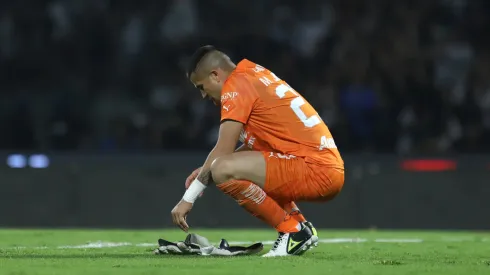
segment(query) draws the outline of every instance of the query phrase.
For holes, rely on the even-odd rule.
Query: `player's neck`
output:
[[[225,82],[230,76],[231,75],[232,75],[236,68],[236,65],[234,64],[232,64],[232,67],[228,68],[225,70],[223,70],[223,75]]]

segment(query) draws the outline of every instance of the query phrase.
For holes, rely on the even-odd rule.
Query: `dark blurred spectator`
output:
[[[343,153],[364,151],[398,153],[490,152],[490,146],[490,5],[488,1],[444,0],[427,1],[335,0],[281,1],[277,0],[225,1],[170,0],[166,1],[148,0],[131,1],[127,0],[50,0],[42,1],[26,0],[2,4],[0,15],[0,118],[0,145],[1,149],[68,150],[202,150],[210,148],[216,140],[219,114],[215,106],[201,100],[199,93],[186,80],[183,72],[186,59],[197,47],[206,44],[214,44],[228,53],[237,62],[242,58],[248,58],[269,68],[303,94],[314,106],[331,129]]]

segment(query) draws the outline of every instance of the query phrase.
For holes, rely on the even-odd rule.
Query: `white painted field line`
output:
[[[329,239],[321,239],[320,238],[319,243],[354,243],[365,242],[369,241],[367,239],[353,238],[331,238]],[[234,242],[232,241],[228,243],[231,245],[240,245],[251,244],[255,242],[247,241],[242,241]],[[270,245],[274,244],[275,241],[269,240],[265,241],[260,241],[265,245]]]
[[[45,246],[39,247],[27,247],[23,246],[15,247],[10,247],[13,249],[46,249],[50,248],[65,249],[92,249],[101,248],[122,247],[126,246],[147,247],[156,247],[158,242],[152,243],[141,243],[119,242],[96,241],[94,242],[89,242],[85,244],[75,245],[65,245],[54,247],[49,247]],[[367,242],[386,243],[421,243],[425,240],[416,238],[382,238],[375,239],[353,238],[329,238],[319,240],[320,243],[363,243]],[[476,238],[461,237],[463,238],[442,238],[438,240],[434,240],[432,241],[447,242],[464,242],[469,241],[486,242],[490,242],[490,238],[474,239]],[[229,245],[245,245],[255,243],[254,241],[230,241]],[[260,241],[265,245],[271,245],[275,242],[272,240]]]
[[[100,241],[96,242],[86,244],[82,245],[67,246],[69,245],[61,246],[56,247],[59,249],[78,249],[97,248],[103,248],[116,247],[127,246],[131,246],[132,244],[128,242],[121,242],[117,243],[109,242],[103,242]]]
[[[55,247],[58,249],[85,249],[102,248],[121,247],[126,246],[149,247],[156,247],[158,243],[139,243],[135,244],[127,242],[111,242],[98,241],[94,242],[90,242],[85,244],[77,245],[64,245]],[[330,239],[320,239],[319,242],[322,243],[358,243],[366,242],[370,241],[366,239],[354,238],[332,238]],[[424,240],[416,239],[376,239],[372,242],[383,242],[414,243],[421,242]],[[232,241],[228,243],[231,245],[243,245],[255,243],[252,241]],[[49,247],[22,247],[14,247],[17,249],[45,249]],[[261,242],[265,245],[271,245],[275,242],[272,240],[265,240]]]

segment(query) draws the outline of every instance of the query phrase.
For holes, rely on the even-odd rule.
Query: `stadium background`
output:
[[[19,0],[0,2],[0,158],[0,227],[108,227],[155,228],[170,227],[170,210],[182,194],[185,176],[200,164],[216,140],[218,113],[213,105],[201,101],[198,92],[185,80],[183,67],[189,54],[202,44],[214,44],[238,60],[245,57],[269,68],[303,94],[315,107],[331,129],[346,161],[347,179],[344,191],[334,202],[320,206],[305,204],[304,211],[317,226],[328,228],[440,228],[490,229],[490,155],[490,4],[486,1],[453,0],[413,1],[354,0],[348,1],[247,1],[57,0],[50,1]],[[212,189],[198,203],[190,218],[191,226],[221,227],[241,227],[262,226],[226,197]]]

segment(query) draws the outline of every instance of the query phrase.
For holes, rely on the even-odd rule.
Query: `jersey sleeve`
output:
[[[255,88],[245,76],[236,76],[227,82],[223,88],[221,95],[221,122],[228,120],[234,120],[246,124],[253,109],[258,96]]]

